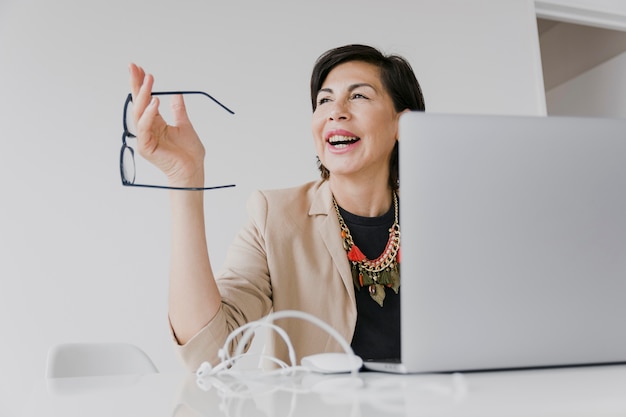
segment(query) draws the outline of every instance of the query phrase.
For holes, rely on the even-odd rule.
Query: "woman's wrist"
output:
[[[168,186],[175,188],[204,188],[204,174],[203,170],[200,170],[191,175],[177,176],[172,176],[168,177]]]

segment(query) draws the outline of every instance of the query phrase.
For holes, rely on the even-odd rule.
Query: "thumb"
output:
[[[183,96],[179,94],[172,96],[170,107],[171,106],[173,121],[175,126],[190,124],[184,101]]]

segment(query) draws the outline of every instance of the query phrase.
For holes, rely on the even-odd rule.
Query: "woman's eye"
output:
[[[325,97],[318,99],[317,104],[319,105],[324,104],[330,101],[330,99],[326,97]]]
[[[352,99],[366,99],[368,98],[364,95],[360,93],[356,93],[352,95]]]

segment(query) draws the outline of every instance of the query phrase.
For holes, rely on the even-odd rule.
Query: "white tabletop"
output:
[[[142,376],[67,378],[40,381],[35,388],[33,399],[27,410],[26,416],[105,416],[109,417],[212,416],[267,416],[271,417],[290,416],[306,417],[359,416],[526,416],[607,416],[626,415],[626,365],[458,374],[396,375],[377,373],[360,373],[356,378],[349,375],[324,376],[316,374],[300,374],[296,376],[276,376],[260,378],[258,373],[250,374],[245,378],[223,377],[206,380],[200,386],[193,375],[154,374]]]

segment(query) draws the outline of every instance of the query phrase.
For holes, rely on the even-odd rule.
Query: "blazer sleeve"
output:
[[[257,320],[269,314],[272,307],[272,291],[266,253],[265,235],[268,206],[266,198],[260,191],[255,191],[247,202],[248,221],[235,238],[228,251],[222,269],[216,278],[222,299],[221,307],[213,319],[191,339],[184,345],[175,344],[185,365],[192,370],[197,369],[204,360],[214,365],[219,362],[218,353],[230,333],[235,329],[251,321]],[[238,339],[229,348],[232,352]]]

